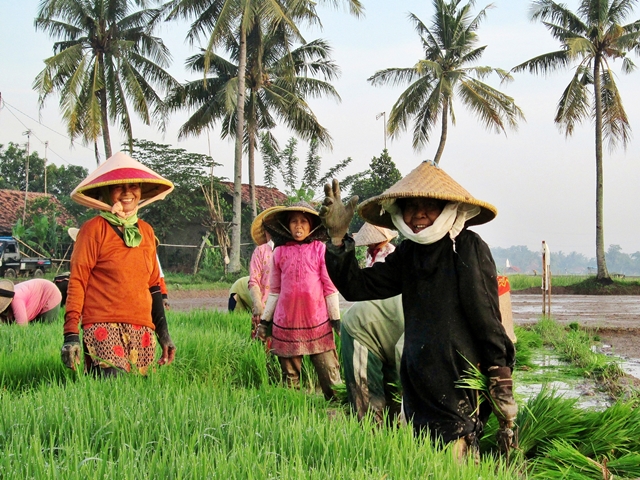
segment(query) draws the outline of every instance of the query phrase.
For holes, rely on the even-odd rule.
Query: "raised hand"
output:
[[[358,200],[358,196],[352,196],[346,204],[342,203],[339,184],[337,180],[333,179],[332,184],[325,184],[325,198],[319,211],[319,215],[323,224],[327,230],[333,244],[338,246],[342,244],[342,240],[347,231],[355,210]]]

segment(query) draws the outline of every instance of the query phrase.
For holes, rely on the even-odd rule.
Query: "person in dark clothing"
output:
[[[477,444],[492,408],[500,423],[500,442],[503,449],[513,446],[513,429],[518,407],[513,399],[511,374],[515,359],[515,349],[501,322],[496,268],[488,246],[479,236],[466,227],[488,222],[496,216],[496,207],[476,199],[433,163],[425,161],[407,176],[378,196],[367,200],[358,206],[358,213],[368,222],[387,228],[396,228],[406,238],[385,261],[362,270],[358,265],[353,238],[346,233],[356,205],[357,197],[342,205],[338,182],[325,186],[326,196],[320,214],[331,238],[327,245],[326,262],[330,277],[342,295],[351,302],[387,298],[401,294],[405,320],[405,338],[401,366],[404,412],[418,434],[428,431],[433,439],[455,443],[456,452],[461,456],[468,451],[477,454]],[[478,405],[478,392],[457,385],[472,363],[489,377],[491,401]]]

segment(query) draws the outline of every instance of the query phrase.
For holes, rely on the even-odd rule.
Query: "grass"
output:
[[[553,292],[553,287],[571,287],[575,294],[637,294],[640,290],[640,281],[636,278],[614,278],[612,285],[603,285],[597,282],[595,276],[577,275],[560,275],[551,277],[552,294]],[[531,288],[541,288],[542,280],[542,276],[535,276],[518,274],[508,276],[511,289],[513,291],[523,290]]]
[[[304,392],[282,388],[276,380],[278,369],[272,357],[265,356],[262,345],[249,339],[250,319],[248,314],[195,311],[189,313],[167,312],[178,353],[174,365],[157,369],[146,377],[133,374],[102,381],[66,370],[58,359],[62,340],[61,321],[52,325],[35,324],[25,328],[0,324],[0,479],[45,478],[117,478],[362,479],[485,479],[544,478],[545,473],[571,454],[600,460],[604,454],[617,479],[632,474],[640,447],[640,412],[629,402],[603,412],[587,412],[577,409],[573,400],[560,399],[546,391],[521,406],[517,421],[520,428],[520,449],[509,464],[493,453],[496,422],[492,416],[482,443],[484,453],[479,464],[458,464],[448,449],[435,449],[428,439],[416,439],[410,428],[378,429],[366,419],[361,424],[340,405],[327,402],[313,390],[313,374],[308,374]],[[520,353],[526,344],[532,356],[543,345],[543,333],[554,335],[552,325],[545,325],[541,332],[518,330]],[[519,370],[517,379],[525,379],[528,370]],[[526,365],[519,352],[519,365]],[[567,446],[553,442],[563,440]]]

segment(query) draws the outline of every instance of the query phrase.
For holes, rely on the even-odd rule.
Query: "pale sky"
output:
[[[512,96],[527,117],[517,131],[508,131],[506,136],[487,131],[459,102],[453,103],[458,123],[450,129],[441,167],[473,195],[498,207],[498,217],[488,224],[474,228],[490,246],[506,248],[518,244],[538,251],[544,239],[553,251],[576,252],[595,257],[595,168],[594,135],[591,121],[579,126],[568,140],[553,124],[556,104],[573,72],[566,70],[542,78],[526,73],[516,74],[514,82],[500,86],[495,76],[484,81]],[[382,68],[413,66],[422,56],[420,40],[406,16],[410,11],[429,25],[433,12],[431,0],[363,0],[366,10],[364,18],[357,19],[342,11],[320,8],[324,30],[313,29],[305,34],[307,41],[322,37],[330,42],[343,75],[334,83],[343,101],[317,100],[311,104],[320,122],[328,128],[334,140],[332,151],[321,150],[322,171],[349,156],[355,159],[346,174],[366,170],[372,157],[380,154],[384,146],[383,119],[375,120],[378,113],[389,112],[404,87],[373,87],[365,80]],[[54,163],[81,165],[91,170],[96,166],[92,149],[77,144],[71,149],[61,119],[57,96],[52,96],[41,111],[31,84],[43,67],[43,59],[51,55],[53,40],[32,27],[39,1],[35,0],[0,0],[0,92],[6,105],[0,112],[0,144],[26,141],[25,130],[32,129],[31,148],[44,157],[44,141],[49,141],[48,159]],[[479,64],[508,69],[532,57],[559,48],[542,24],[528,21],[528,0],[497,0],[478,30],[480,44],[488,46]],[[634,193],[640,180],[637,132],[626,152],[620,148],[612,153],[605,149],[605,245],[618,244],[626,254],[640,251],[640,230]],[[210,153],[221,166],[215,174],[231,178],[233,173],[233,144],[219,139],[219,132],[178,142],[177,131],[188,115],[184,113],[173,117],[165,135],[136,121],[133,136],[201,153]],[[440,135],[434,131],[431,144],[421,152],[412,151],[410,130],[387,142],[388,151],[404,176],[423,160],[433,158]],[[174,59],[170,72],[180,81],[194,79],[184,68],[184,60],[196,51],[185,43],[186,24],[167,24],[158,33],[170,49]],[[640,80],[640,72],[621,74],[619,61],[613,66],[633,131],[640,130],[640,104],[635,97]],[[300,173],[308,146],[299,142]],[[280,128],[276,134],[282,146],[291,134]],[[112,125],[113,147],[117,150],[119,131]],[[577,0],[567,0],[567,5],[575,11]],[[488,3],[477,2],[475,12]],[[638,10],[628,20],[640,18]],[[640,59],[632,55],[632,60],[640,65]]]

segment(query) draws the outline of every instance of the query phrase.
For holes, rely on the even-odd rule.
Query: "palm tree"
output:
[[[167,5],[168,19],[196,17],[189,30],[187,38],[192,44],[202,35],[209,37],[205,52],[204,73],[208,72],[214,49],[229,38],[237,36],[239,44],[237,85],[234,169],[234,185],[231,257],[228,271],[233,273],[240,271],[241,216],[242,147],[244,136],[245,79],[247,60],[247,34],[258,24],[263,22],[269,29],[283,25],[290,30],[291,34],[303,41],[295,22],[306,21],[313,23],[319,21],[315,9],[316,2],[311,0],[172,0]],[[360,0],[345,0],[353,14],[359,15],[362,11]],[[340,0],[326,0],[320,3],[338,4]]]
[[[528,70],[533,73],[547,73],[577,63],[573,77],[561,96],[554,121],[564,129],[566,137],[573,133],[576,124],[586,119],[595,120],[596,192],[596,244],[597,280],[604,284],[612,283],[605,262],[603,207],[603,137],[607,139],[611,150],[620,142],[625,148],[630,137],[631,128],[610,65],[615,59],[622,59],[622,72],[629,73],[635,69],[633,62],[626,56],[629,51],[640,52],[640,19],[622,26],[638,0],[581,0],[576,12],[569,11],[566,6],[549,0],[541,0],[532,3],[531,19],[542,21],[553,37],[561,42],[560,50],[537,56],[515,67],[513,71]]]
[[[41,108],[48,95],[59,91],[61,109],[71,138],[81,137],[87,143],[95,143],[102,134],[106,158],[112,155],[109,121],[120,121],[120,127],[127,137],[131,151],[133,139],[130,108],[134,110],[147,125],[154,119],[160,119],[163,103],[161,97],[154,88],[156,84],[165,93],[178,84],[165,69],[170,63],[170,53],[160,38],[152,35],[161,13],[159,9],[146,8],[147,0],[42,0],[34,26],[61,40],[54,43],[54,56],[45,59],[45,67],[34,80],[34,89],[39,93]]]
[[[524,117],[512,98],[481,81],[492,73],[497,73],[503,82],[511,79],[509,73],[501,69],[485,66],[468,66],[480,58],[486,46],[477,47],[478,39],[476,32],[489,7],[485,7],[474,18],[470,12],[474,0],[460,7],[461,0],[452,0],[448,3],[442,0],[433,0],[435,11],[431,28],[427,27],[415,14],[408,15],[421,39],[426,57],[410,68],[390,68],[376,72],[368,80],[374,85],[409,83],[409,87],[401,94],[390,112],[388,126],[389,136],[396,137],[407,128],[410,121],[414,120],[413,137],[413,148],[418,151],[428,144],[431,132],[439,119],[441,123],[440,143],[433,161],[438,164],[442,156],[447,138],[449,119],[455,125],[453,102],[456,93],[466,107],[476,114],[485,126],[498,132],[505,132],[505,124],[517,129],[517,120]]]
[[[330,134],[318,121],[305,100],[310,97],[329,96],[339,100],[340,98],[334,88],[328,81],[337,77],[339,70],[337,66],[330,58],[330,47],[324,40],[316,40],[292,49],[285,31],[280,28],[269,33],[263,38],[257,25],[248,37],[248,49],[246,75],[245,118],[247,126],[244,141],[249,159],[249,182],[253,189],[251,199],[255,215],[254,159],[258,132],[272,130],[280,121],[305,140],[317,139],[321,144],[329,146],[331,142]],[[236,105],[228,100],[235,97],[238,73],[239,44],[236,39],[229,39],[226,46],[232,61],[227,60],[216,54],[212,55],[206,84],[201,80],[192,81],[174,91],[167,100],[168,106],[174,110],[185,106],[196,110],[180,129],[179,136],[183,138],[190,135],[197,135],[220,121],[223,139],[234,135],[237,124]],[[205,54],[201,53],[186,60],[189,70],[200,73],[204,72]],[[318,79],[308,76],[317,74],[323,78]]]

